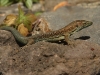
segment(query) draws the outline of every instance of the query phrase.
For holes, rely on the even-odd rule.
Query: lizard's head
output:
[[[80,30],[92,25],[93,23],[94,22],[83,20],[76,20],[76,24],[77,22],[76,27],[76,31],[80,31]]]

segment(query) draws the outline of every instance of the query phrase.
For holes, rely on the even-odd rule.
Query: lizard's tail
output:
[[[0,26],[1,31],[2,30],[6,30],[11,32],[17,41],[23,44],[27,44],[28,41],[26,37],[22,36],[15,28],[7,26]]]

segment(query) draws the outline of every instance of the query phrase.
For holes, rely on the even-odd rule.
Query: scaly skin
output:
[[[80,30],[85,28],[93,24],[92,22],[84,20],[78,20],[74,21],[69,24],[63,28],[59,29],[60,30],[52,31],[47,33],[39,34],[33,36],[27,37],[25,37],[18,33],[18,31],[11,27],[7,27],[7,26],[0,27],[0,29],[11,31],[14,36],[15,36],[16,40],[17,40],[22,43],[24,44],[28,44],[29,42],[29,44],[44,40],[47,41],[56,41],[60,40],[65,39],[65,41],[69,44],[71,44],[71,42],[69,38],[69,36],[70,36],[74,33],[80,31]]]
[[[80,31],[80,30],[85,28],[93,24],[92,22],[84,20],[78,20],[71,22],[71,23],[64,27],[58,30],[50,32],[43,34],[41,34],[29,37],[27,38],[34,39],[34,42],[43,41],[41,40],[50,41],[56,41],[60,40],[65,39],[65,41],[69,44],[70,44],[73,42],[69,39],[69,35],[70,36],[74,33]]]

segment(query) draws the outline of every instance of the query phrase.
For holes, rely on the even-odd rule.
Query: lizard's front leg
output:
[[[74,44],[74,40],[73,40],[69,38],[70,36],[70,34],[66,34],[68,33],[64,34],[65,41],[66,41],[68,45],[73,45]]]

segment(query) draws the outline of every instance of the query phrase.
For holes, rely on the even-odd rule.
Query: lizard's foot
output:
[[[75,41],[71,39],[69,39],[70,34],[67,34],[67,32],[64,36],[65,40],[66,41],[68,45],[73,45],[74,46],[75,42],[74,44]]]
[[[32,39],[28,39],[28,43],[24,46],[22,47],[24,48],[28,46],[33,44],[34,42],[34,40]]]
[[[70,40],[66,42],[68,43],[67,44],[72,47],[75,47],[76,45],[75,40]]]
[[[35,42],[34,41],[33,39],[29,39],[27,44],[28,45],[26,46],[31,45]]]

